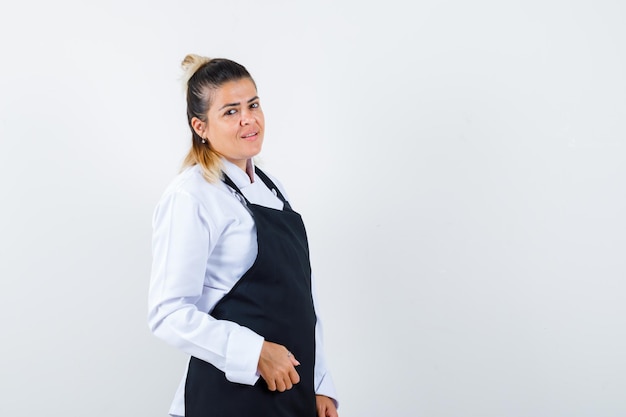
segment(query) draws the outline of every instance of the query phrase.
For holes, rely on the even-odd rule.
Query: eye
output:
[[[257,102],[252,103],[250,104],[250,108],[251,108],[255,109],[260,107],[260,104]]]
[[[237,111],[236,109],[232,108],[228,110],[223,114],[228,115],[234,115]]]

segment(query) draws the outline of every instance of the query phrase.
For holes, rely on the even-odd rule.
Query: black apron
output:
[[[205,361],[194,357],[190,359],[185,389],[185,417],[316,417],[316,410],[314,386],[315,332],[316,317],[313,305],[311,289],[311,273],[308,244],[305,229],[300,215],[293,210],[275,185],[263,172],[256,168],[257,175],[285,203],[282,211],[250,203],[227,175],[223,181],[244,198],[255,222],[257,235],[258,253],[254,263],[235,285],[216,305],[210,314],[217,319],[233,321],[254,331],[267,341],[284,345],[302,365],[296,367],[301,381],[285,392],[270,391],[262,377],[252,386],[229,382],[224,373]]]

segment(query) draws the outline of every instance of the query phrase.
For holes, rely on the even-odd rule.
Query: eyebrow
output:
[[[238,106],[241,104],[238,102],[234,103],[229,103],[222,106],[218,111],[220,111],[225,108]],[[250,103],[254,101],[259,99],[259,97],[258,96],[254,96],[254,97],[248,100],[247,103]]]

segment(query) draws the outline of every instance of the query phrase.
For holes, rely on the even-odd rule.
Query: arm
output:
[[[316,293],[314,276],[313,273],[311,278],[313,301],[317,317],[315,332],[316,342],[316,352],[314,374],[315,393],[317,394],[318,412],[321,399],[322,405],[327,404],[325,398],[331,402],[334,410],[338,407],[336,389],[331,375],[327,368],[323,344],[323,327],[319,312],[319,307],[316,300]],[[326,414],[320,414],[320,417],[326,417]],[[323,410],[329,407],[326,405]],[[332,413],[328,416],[334,416]]]
[[[164,197],[156,209],[153,221],[153,257],[152,274],[149,293],[149,327],[156,336],[186,353],[208,362],[224,372],[229,381],[252,385],[258,380],[257,367],[264,338],[248,329],[230,321],[217,320],[198,308],[203,299],[205,271],[208,257],[214,247],[218,231],[195,198],[187,193],[176,191]]]
[[[313,301],[317,319],[315,331],[316,346],[314,376],[314,381],[319,417],[335,417],[338,404],[336,391],[332,377],[326,366],[326,362],[323,345],[323,327],[319,312],[319,306],[316,300],[316,291],[314,274],[311,275],[311,288]],[[289,197],[281,182],[270,174],[266,173],[277,186],[285,198],[289,201]]]

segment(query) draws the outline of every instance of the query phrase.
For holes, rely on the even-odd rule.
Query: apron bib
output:
[[[267,341],[284,345],[302,364],[296,367],[301,381],[285,392],[269,391],[264,380],[260,378],[254,386],[228,382],[223,372],[206,362],[194,357],[190,359],[185,389],[185,417],[316,417],[314,382],[315,340],[315,325],[316,321],[311,292],[311,272],[306,232],[300,215],[293,210],[273,182],[259,169],[255,168],[256,174],[270,189],[274,189],[285,205],[282,211],[250,203],[227,175],[223,181],[244,198],[255,222],[257,234],[258,254],[252,266],[217,304],[210,314],[217,319],[233,321],[254,331]]]

